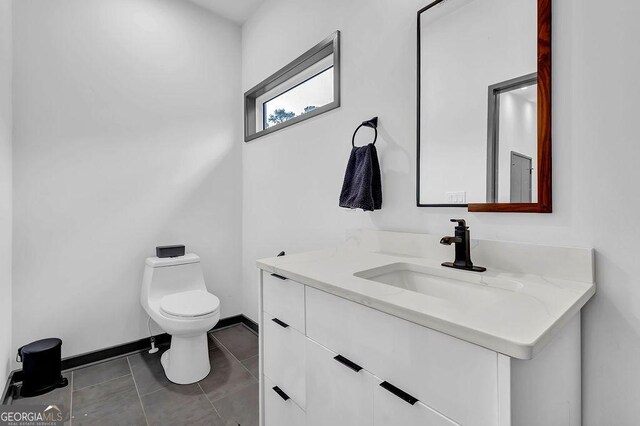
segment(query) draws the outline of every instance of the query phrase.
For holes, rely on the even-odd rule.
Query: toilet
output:
[[[170,349],[164,352],[161,358],[161,362],[167,377],[172,383],[183,384],[194,383],[206,377],[210,371],[207,334],[220,319],[220,301],[216,296],[208,292],[204,280],[200,259],[196,254],[191,253],[183,256],[168,258],[151,257],[146,259],[141,292],[141,304],[150,317],[171,337]]]

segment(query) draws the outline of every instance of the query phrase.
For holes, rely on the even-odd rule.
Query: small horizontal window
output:
[[[339,106],[339,32],[338,31],[245,94],[245,141],[249,141],[323,113]]]

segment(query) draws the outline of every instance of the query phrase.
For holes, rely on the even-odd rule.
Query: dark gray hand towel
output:
[[[353,209],[358,208],[368,211],[381,209],[382,201],[382,197],[381,174],[377,155],[377,151],[373,143],[362,147],[353,147],[351,153],[347,166],[339,202],[339,207],[349,208]]]

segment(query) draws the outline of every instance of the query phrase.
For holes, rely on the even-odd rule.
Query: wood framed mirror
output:
[[[471,212],[513,212],[552,213],[551,122],[551,0],[434,0],[417,12],[417,177],[416,194],[418,207],[466,207]]]

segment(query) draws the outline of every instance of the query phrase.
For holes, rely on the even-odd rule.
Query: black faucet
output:
[[[470,247],[470,235],[469,230],[464,219],[451,219],[451,222],[457,222],[458,224],[455,228],[455,237],[445,236],[440,241],[441,244],[448,245],[455,244],[455,262],[442,262],[442,266],[465,270],[479,272],[483,272],[487,270],[484,267],[474,266],[471,260]]]

